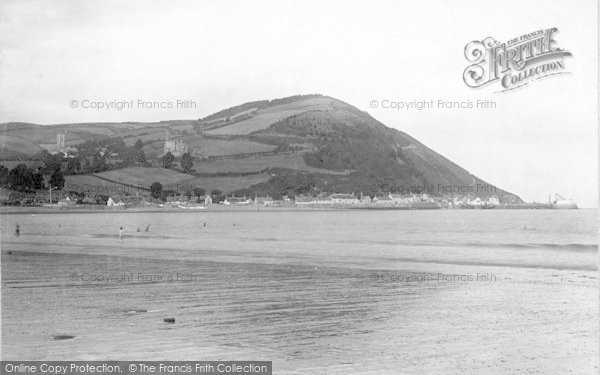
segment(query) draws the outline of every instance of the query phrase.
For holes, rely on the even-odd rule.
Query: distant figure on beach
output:
[[[206,227],[206,223],[204,221],[203,226]]]
[[[16,225],[15,232],[15,236],[18,237],[20,236],[20,227],[18,223]]]
[[[150,226],[151,225],[147,225],[146,229],[145,227],[145,232],[149,232]]]
[[[124,228],[120,227],[119,232],[119,241],[122,242],[123,233],[123,229]]]

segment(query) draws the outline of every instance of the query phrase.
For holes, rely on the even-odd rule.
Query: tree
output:
[[[169,150],[163,157],[163,164],[164,168],[170,168],[175,159],[175,158],[171,152]]]
[[[190,154],[188,153],[186,153],[182,155],[180,163],[181,168],[186,172],[189,172],[193,167],[193,160]]]
[[[161,183],[159,182],[155,182],[151,184],[150,188],[152,197],[157,198],[159,198],[161,195],[163,188]]]
[[[135,162],[141,164],[145,163],[146,161],[146,159],[144,151],[140,149],[141,150],[138,150],[135,156]]]
[[[215,189],[211,190],[211,196],[213,203],[219,203],[224,200],[223,199],[222,191],[218,189]]]
[[[106,162],[104,156],[100,156],[98,153],[97,155],[95,155],[93,159],[93,163],[92,167],[94,172],[101,172],[105,170],[106,168]]]
[[[206,189],[197,187],[196,186],[193,190],[194,195],[198,196],[199,197],[206,195]]]
[[[68,158],[67,163],[67,171],[72,174],[76,174],[75,173],[80,171],[81,169],[81,162],[78,156],[74,158]]]
[[[167,201],[168,197],[172,197],[177,195],[177,192],[173,190],[163,190],[161,193],[160,199],[164,201]]]
[[[43,175],[38,171],[38,172],[33,173],[32,178],[32,188],[38,190],[44,189],[45,187]]]
[[[11,188],[15,190],[22,191],[30,190],[33,185],[33,171],[24,164],[18,164],[14,169],[9,172],[8,178],[8,182]]]
[[[50,154],[47,150],[43,150],[41,153],[40,158],[44,164],[45,164],[48,169],[54,171],[60,168],[63,160],[63,156],[61,153],[53,154],[55,155]]]
[[[50,182],[51,189],[52,188],[61,189],[64,187],[65,181],[64,177],[61,171],[60,170],[56,170],[51,177]]]
[[[143,143],[139,137],[134,145],[134,148],[137,150],[142,150],[143,148]]]
[[[9,170],[5,166],[1,165],[0,166],[0,186],[2,186],[8,184],[8,180]]]

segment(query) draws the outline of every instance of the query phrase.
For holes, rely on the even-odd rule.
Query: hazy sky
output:
[[[597,12],[595,0],[527,1],[231,1],[1,1],[0,6],[0,122],[19,121],[45,124],[106,121],[150,121],[197,118],[243,102],[316,92],[335,97],[367,111],[388,126],[400,129],[487,181],[529,200],[545,201],[551,191],[572,197],[582,206],[592,207],[597,205]],[[463,84],[462,75],[468,63],[463,54],[465,44],[491,36],[502,42],[535,30],[558,27],[557,45],[574,53],[565,63],[570,74],[541,80],[514,92],[496,93],[498,86],[474,90]],[[370,107],[371,100],[409,101],[416,100],[472,101],[489,98],[498,104],[494,110],[467,109],[407,111]],[[198,104],[196,109],[164,109],[98,110],[69,107],[72,100],[98,101],[129,100],[165,101],[192,100]]]

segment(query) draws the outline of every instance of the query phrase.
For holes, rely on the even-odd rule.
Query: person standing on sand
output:
[[[15,236],[18,237],[20,236],[20,227],[18,223],[16,225],[15,232]]]
[[[120,227],[119,232],[119,242],[122,242],[123,234],[123,227]]]

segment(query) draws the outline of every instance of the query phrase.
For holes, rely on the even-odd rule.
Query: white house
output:
[[[389,197],[394,204],[402,204],[404,205],[419,201],[419,198],[414,194],[411,196],[405,196],[401,194],[391,194],[390,192]]]
[[[315,199],[315,203],[321,205],[328,205],[332,204],[332,201],[331,196],[327,195],[320,195],[316,198]]]
[[[373,199],[373,203],[379,205],[392,205],[394,204],[394,200],[389,196],[378,196]]]
[[[500,204],[499,200],[497,196],[493,195],[487,199],[487,204],[493,205],[495,206],[499,206]]]
[[[357,204],[361,202],[352,194],[333,194],[332,193],[331,198],[333,204]]]
[[[296,196],[295,199],[295,204],[298,205],[305,205],[316,204],[316,202],[315,198],[309,197],[300,196]]]
[[[255,205],[256,204],[267,205],[272,205],[273,203],[273,199],[270,197],[269,196],[263,197],[256,196],[254,200]]]
[[[120,207],[124,206],[124,203],[122,201],[116,202],[111,198],[113,197],[109,197],[107,201],[107,206],[114,207]]]
[[[469,199],[467,202],[468,205],[477,206],[482,206],[483,204],[483,202],[480,197],[476,197],[473,199]]]
[[[460,207],[460,206],[464,205],[465,201],[464,203],[463,197],[459,196],[454,196],[452,200],[453,207],[454,206],[456,206]]]
[[[251,199],[244,197],[237,197],[231,196],[233,197],[226,197],[224,201],[223,202],[224,205],[246,205],[252,203]]]

